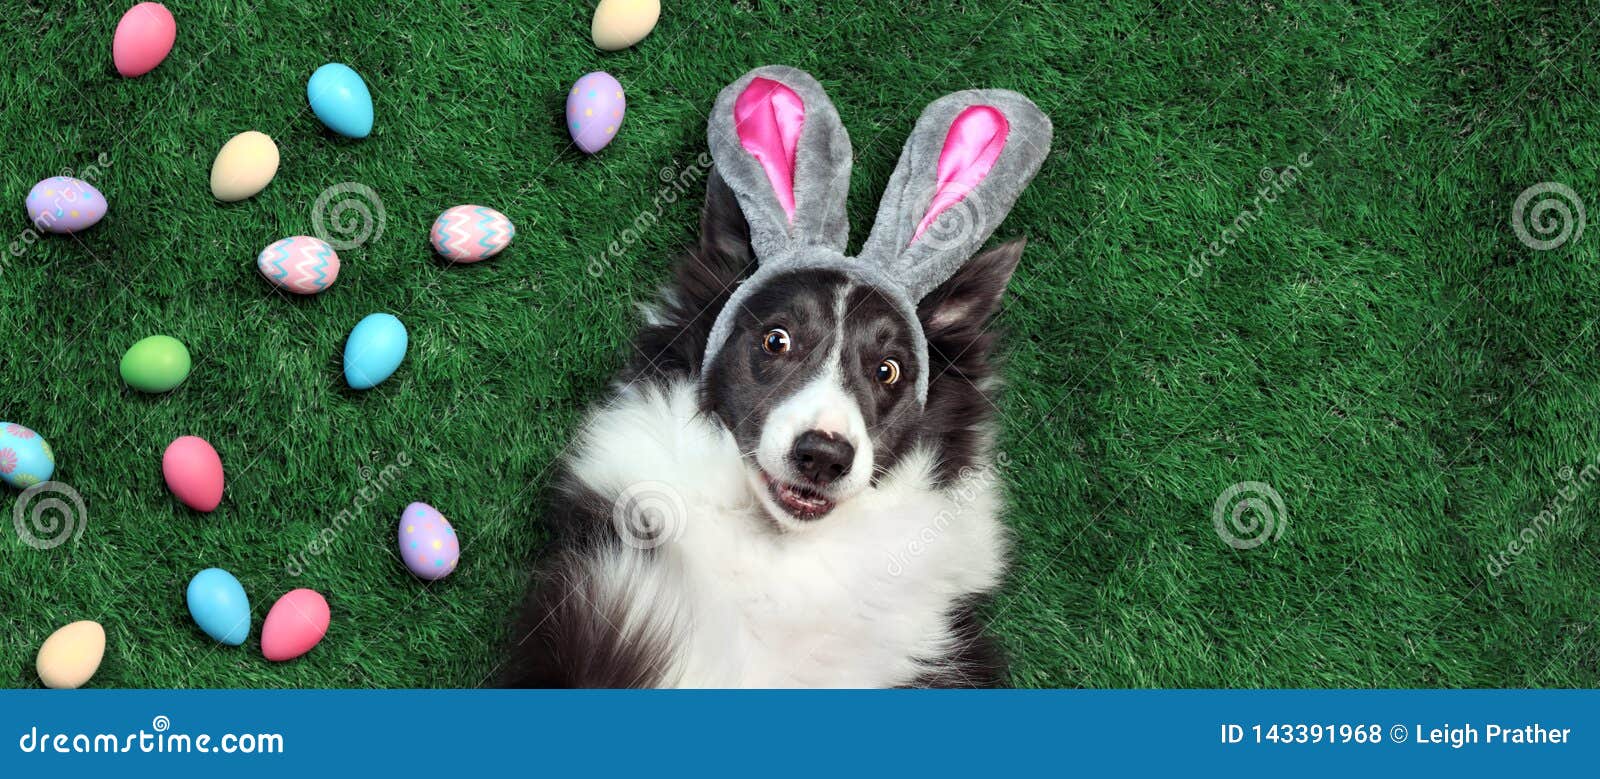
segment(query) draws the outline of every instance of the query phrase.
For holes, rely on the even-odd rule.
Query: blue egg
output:
[[[367,85],[356,71],[342,63],[330,63],[317,68],[307,83],[307,95],[312,111],[328,128],[341,135],[352,138],[366,138],[371,131],[374,120],[373,104]]]
[[[396,316],[384,313],[374,313],[362,319],[351,332],[344,350],[344,375],[351,388],[361,390],[370,389],[390,377],[402,362],[408,345],[408,332]]]
[[[53,451],[43,437],[30,429],[14,423],[0,422],[0,480],[13,487],[24,489],[39,483],[50,480],[54,472],[55,462]]]
[[[218,642],[233,646],[241,645],[250,634],[251,614],[248,599],[240,582],[231,574],[219,568],[208,568],[194,575],[187,588],[187,605],[192,616],[201,629]]]

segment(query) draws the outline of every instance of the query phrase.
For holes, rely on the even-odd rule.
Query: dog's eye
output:
[[[791,346],[791,338],[788,332],[781,328],[774,328],[766,333],[762,341],[762,347],[768,354],[781,354],[787,352]]]
[[[901,373],[901,369],[899,363],[895,360],[891,358],[885,358],[877,367],[875,373],[875,377],[878,382],[885,385],[893,385],[900,379]]]

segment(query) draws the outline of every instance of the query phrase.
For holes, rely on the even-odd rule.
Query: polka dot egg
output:
[[[578,80],[569,93],[566,104],[566,118],[569,131],[576,146],[588,155],[598,152],[612,141],[621,125],[625,110],[624,94],[620,83],[608,73],[598,71],[589,73]]]
[[[51,479],[55,467],[55,458],[50,446],[37,432],[17,424],[0,422],[0,479],[10,486],[23,489]]]
[[[85,230],[100,221],[107,211],[107,203],[103,195],[91,185],[79,179],[63,176],[57,176],[42,180],[31,189],[25,202],[30,219],[37,228],[52,233],[67,234]]]
[[[435,508],[425,503],[415,502],[406,507],[402,514],[398,529],[398,539],[402,558],[409,570],[419,578],[431,581],[442,579],[455,569],[459,561],[460,549],[455,530],[447,519]]]

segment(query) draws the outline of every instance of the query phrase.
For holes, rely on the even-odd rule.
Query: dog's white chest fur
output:
[[[588,562],[608,612],[626,614],[618,628],[626,637],[661,640],[672,652],[665,684],[696,687],[879,687],[909,684],[953,651],[949,617],[963,597],[992,590],[1002,575],[1006,536],[999,520],[999,480],[991,469],[976,470],[944,489],[932,488],[932,457],[920,452],[906,458],[870,488],[799,531],[781,531],[755,500],[750,472],[726,429],[696,414],[694,385],[684,380],[664,391],[631,386],[592,418],[572,462],[576,477],[618,507],[613,520],[627,543]],[[663,524],[653,537],[642,530],[649,517]]]

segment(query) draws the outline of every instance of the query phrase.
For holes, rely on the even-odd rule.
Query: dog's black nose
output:
[[[796,468],[804,478],[818,485],[826,485],[844,476],[850,471],[855,452],[854,447],[842,438],[828,433],[814,430],[802,434],[796,441],[791,453]]]

